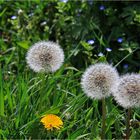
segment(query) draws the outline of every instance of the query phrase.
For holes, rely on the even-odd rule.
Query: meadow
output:
[[[102,119],[102,104],[101,100],[94,100],[86,96],[81,87],[81,77],[84,72],[91,64],[95,64],[99,62],[107,62],[115,66],[121,76],[122,75],[128,73],[140,73],[140,2],[120,1],[113,2],[109,1],[75,0],[40,0],[10,1],[0,0],[0,139],[78,139],[92,139],[96,140],[101,139]],[[35,43],[42,40],[58,42],[64,51],[65,57],[63,65],[55,73],[37,73],[31,70],[26,61],[27,50]],[[105,139],[124,139],[126,131],[126,109],[116,103],[112,96],[105,99],[106,101],[106,120]],[[59,130],[54,129],[53,131],[46,130],[40,121],[41,117],[46,114],[54,114],[60,117],[64,123],[62,128]],[[132,111],[130,127],[130,139],[140,139],[140,108],[134,108]]]

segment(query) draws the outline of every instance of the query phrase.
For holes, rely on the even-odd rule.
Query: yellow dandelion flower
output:
[[[52,114],[48,114],[46,115],[42,118],[40,122],[42,122],[44,126],[47,130],[53,130],[53,128],[60,129],[62,127],[63,123],[61,119],[57,116]]]

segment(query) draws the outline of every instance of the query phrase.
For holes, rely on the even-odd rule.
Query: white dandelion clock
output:
[[[115,68],[108,64],[103,63],[100,63],[93,65],[88,68],[87,69],[83,75],[81,81],[81,85],[83,90],[86,94],[88,96],[95,99],[102,99],[102,98],[110,96],[110,94],[111,94],[117,90],[117,86],[119,78],[118,72],[117,72]]]
[[[37,43],[36,43],[31,47],[27,53],[26,60],[27,60],[27,64],[28,64],[30,68],[36,72],[54,72],[60,68],[64,61],[64,53],[60,46],[56,43],[49,41],[42,41]]]
[[[138,74],[127,74],[123,76],[120,79],[120,83],[119,83],[117,92],[115,93],[114,94],[115,99],[118,103],[119,104],[125,108],[136,107],[140,106],[140,75]]]

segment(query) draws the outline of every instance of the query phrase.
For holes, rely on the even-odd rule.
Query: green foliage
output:
[[[102,118],[101,117],[101,102],[88,99],[83,93],[80,86],[80,80],[82,72],[90,65],[98,62],[102,62],[106,61],[115,65],[120,73],[133,72],[139,72],[140,64],[140,51],[139,47],[140,43],[140,9],[139,2],[119,1],[121,2],[102,1],[82,0],[76,1],[70,0],[66,2],[55,0],[50,0],[42,1],[38,0],[30,1],[14,1],[16,2],[0,0],[0,5],[0,61],[0,123],[0,139],[35,139],[39,138],[50,139],[100,139]],[[27,49],[34,43],[41,40],[51,40],[59,43],[64,49],[66,58],[64,66],[54,74],[44,75],[33,73],[27,66],[25,59]],[[106,139],[122,139],[125,132],[125,112],[122,108],[118,106],[112,98],[108,98],[107,101],[107,120]],[[40,122],[41,116],[47,113],[53,113],[61,116],[64,122],[64,126],[61,130],[49,132],[45,130]],[[139,126],[131,127],[131,139],[136,139],[140,138],[140,131]],[[140,118],[140,109],[134,109],[132,119],[136,120]],[[94,40],[94,43],[89,43],[90,40]],[[111,51],[107,51],[107,47],[111,49]],[[104,55],[99,55],[101,53]]]

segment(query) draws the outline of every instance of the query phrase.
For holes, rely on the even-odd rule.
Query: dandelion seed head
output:
[[[30,68],[36,72],[54,72],[60,68],[64,61],[64,53],[60,46],[57,44],[53,42],[47,41],[49,42],[43,41],[36,43],[31,47],[27,53],[26,59],[28,64]]]
[[[97,99],[102,99],[102,98],[110,96],[111,93],[116,91],[116,89],[118,82],[119,78],[118,73],[115,68],[110,65],[103,63],[97,63],[99,64],[92,65],[88,68],[87,69],[83,75],[81,80],[81,84],[82,88],[86,95],[92,98]]]
[[[125,108],[133,107],[137,107],[140,106],[140,75],[138,74],[127,74],[123,76],[120,79],[120,83],[119,83],[117,92],[114,93],[115,100],[119,103],[117,104],[119,104]]]

